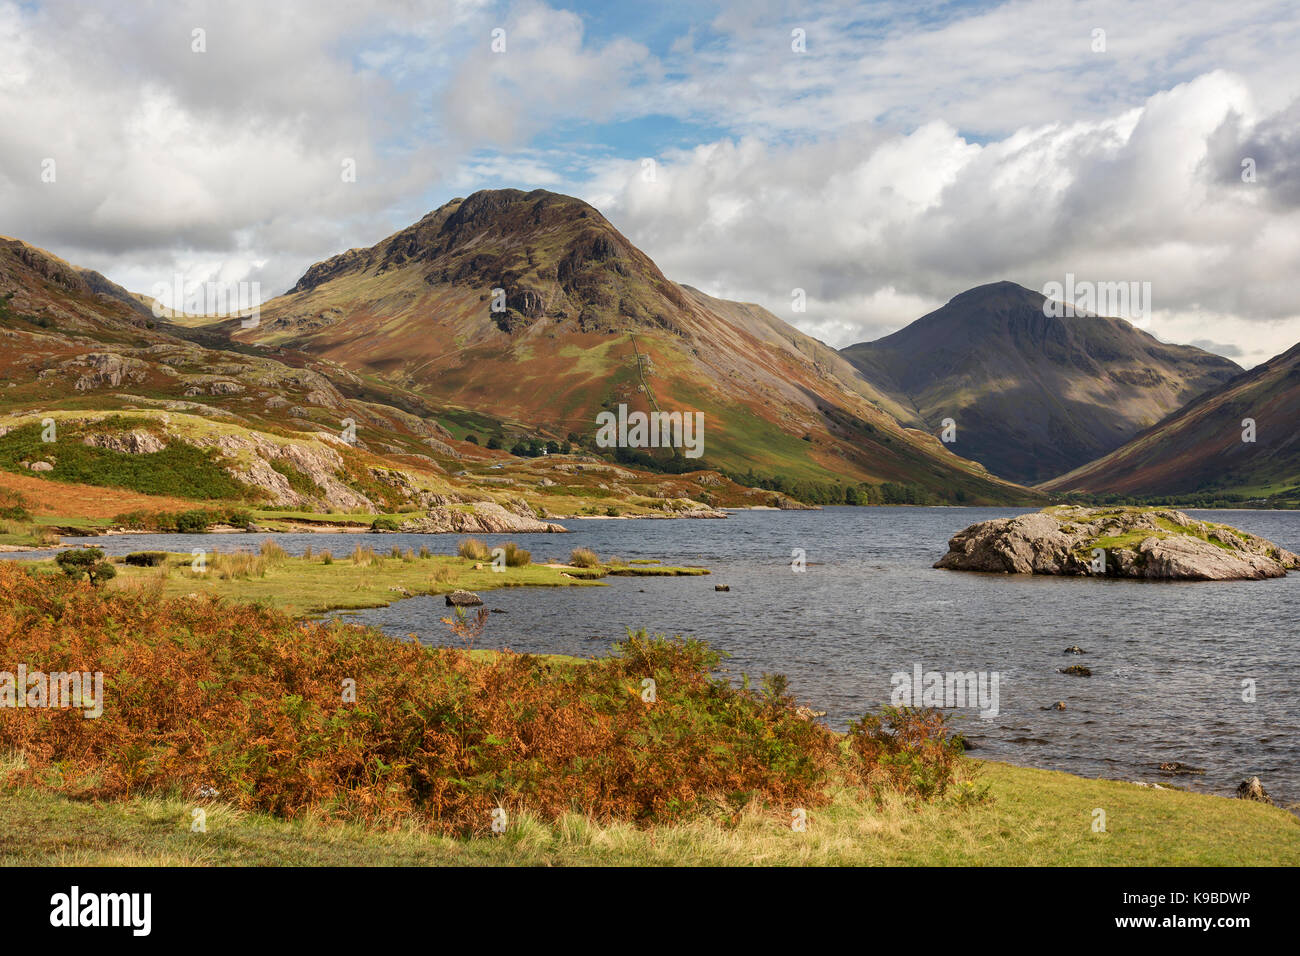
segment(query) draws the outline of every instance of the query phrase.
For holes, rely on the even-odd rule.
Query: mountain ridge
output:
[[[1196,398],[1107,455],[1043,483],[1043,488],[1050,491],[1137,496],[1165,496],[1220,493],[1300,498],[1300,388],[1300,343]],[[1247,418],[1254,424],[1253,441],[1245,441]]]

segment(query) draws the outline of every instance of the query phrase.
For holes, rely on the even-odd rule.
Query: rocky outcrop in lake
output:
[[[935,568],[1003,573],[1081,575],[1159,580],[1235,580],[1279,577],[1300,566],[1300,557],[1267,540],[1223,524],[1200,521],[1174,509],[1092,508],[1059,506],[1036,513],[978,522],[951,538],[948,551]]]

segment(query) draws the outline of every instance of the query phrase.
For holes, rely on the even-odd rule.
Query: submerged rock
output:
[[[1036,513],[975,523],[949,540],[949,552],[933,566],[943,569],[1032,574],[1079,575],[1160,580],[1232,580],[1282,577],[1290,569],[1300,567],[1300,557],[1269,541],[1226,525],[1196,520],[1183,513],[1169,509],[1060,507]]]

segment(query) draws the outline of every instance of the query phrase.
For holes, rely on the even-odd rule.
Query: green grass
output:
[[[84,430],[66,423],[59,428],[57,442],[42,442],[40,422],[19,426],[0,438],[0,468],[26,474],[21,461],[53,460],[54,468],[43,475],[54,481],[124,489],[149,494],[165,493],[194,500],[237,499],[249,496],[250,490],[229,475],[215,453],[173,440],[163,450],[148,454],[133,454],[85,445],[82,441]],[[127,430],[155,425],[149,418],[110,416],[96,422],[92,430],[97,433]]]
[[[785,865],[1300,866],[1300,821],[1286,811],[1244,801],[1168,790],[1156,791],[1117,781],[1092,780],[1056,772],[980,763],[994,800],[964,809],[945,804],[912,805],[890,797],[879,808],[842,790],[828,807],[809,810],[807,833],[793,833],[787,817],[748,812],[733,827],[708,819],[641,830],[627,824],[603,824],[572,814],[549,825],[527,815],[513,820],[502,838],[443,838],[413,829],[376,830],[353,824],[328,824],[312,817],[290,820],[235,810],[220,803],[204,803],[206,832],[191,832],[195,802],[172,798],[139,798],[98,804],[29,789],[0,789],[0,863],[18,866],[49,865],[291,865],[295,866],[510,865]],[[1092,832],[1093,811],[1106,810],[1106,833]]]
[[[170,599],[194,593],[216,595],[231,601],[262,604],[296,614],[316,614],[331,610],[382,607],[409,595],[448,593],[458,588],[477,591],[506,587],[530,586],[534,587],[591,585],[597,582],[564,574],[570,569],[531,565],[494,571],[489,563],[475,571],[475,561],[453,556],[434,555],[409,561],[380,552],[371,563],[354,564],[350,553],[335,553],[331,564],[324,564],[319,553],[310,558],[291,557],[267,564],[264,573],[221,579],[214,566],[202,574],[191,571],[192,555],[175,553],[164,568],[139,568],[120,564],[113,588],[161,586],[161,595]]]

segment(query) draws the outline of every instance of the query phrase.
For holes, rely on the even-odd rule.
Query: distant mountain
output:
[[[597,414],[624,404],[633,410],[696,411],[705,413],[704,459],[733,472],[806,480],[912,484],[947,500],[1006,501],[1033,494],[987,475],[983,468],[956,456],[933,437],[904,428],[888,413],[895,401],[863,380],[836,351],[791,327],[758,306],[719,300],[671,281],[591,205],[550,191],[487,190],[448,203],[374,246],[349,250],[310,267],[288,293],[264,304],[258,328],[224,327],[234,341],[305,354],[428,401],[561,438],[593,439]]]
[[[904,422],[939,435],[944,419],[951,418],[957,427],[953,451],[982,464],[997,475],[1028,484],[1045,481],[1110,452],[1200,394],[1223,384],[1242,371],[1233,361],[1192,347],[1165,344],[1121,319],[1084,315],[1057,319],[1044,314],[1044,295],[1006,281],[973,288],[895,333],[875,341],[849,346],[840,352],[872,384],[904,409],[896,412]]]
[[[1263,498],[1278,495],[1293,499],[1300,498],[1300,344],[1195,400],[1108,455],[1045,483],[1044,487],[1061,492],[1076,491],[1137,496],[1182,495],[1204,492],[1225,492]],[[1255,442],[1243,441],[1245,419],[1253,419]]]

